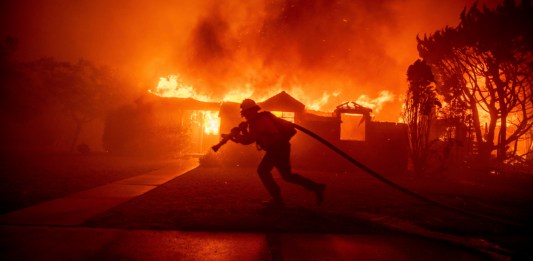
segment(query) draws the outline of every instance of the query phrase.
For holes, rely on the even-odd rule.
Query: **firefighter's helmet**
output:
[[[241,114],[246,111],[252,110],[256,110],[256,111],[260,110],[260,108],[256,103],[254,100],[250,99],[244,99],[241,104],[240,106],[241,110]]]

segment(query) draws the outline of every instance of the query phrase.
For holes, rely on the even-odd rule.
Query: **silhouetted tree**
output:
[[[76,63],[60,62],[50,58],[37,60],[30,65],[35,75],[35,77],[47,91],[48,98],[59,105],[64,113],[74,122],[75,126],[73,138],[70,144],[70,151],[74,150],[80,134],[84,125],[99,117],[103,118],[110,109],[116,107],[120,98],[121,92],[119,91],[121,83],[111,69],[104,67],[99,67],[88,61],[80,60]]]
[[[3,114],[24,119],[30,117],[43,104],[39,98],[42,94],[41,90],[35,87],[33,83],[28,78],[27,68],[22,64],[13,61],[11,57],[17,45],[17,41],[14,37],[6,36],[0,44],[0,109]]]
[[[462,11],[460,24],[454,28],[449,27],[418,40],[419,55],[432,67],[438,86],[438,90],[445,98],[449,108],[448,112],[464,119],[470,117],[480,158],[485,162],[489,159],[492,151],[497,150],[497,162],[504,162],[516,153],[518,140],[526,134],[533,126],[533,21],[533,9],[530,0],[525,0],[518,4],[511,0],[506,0],[493,10],[484,7],[479,9],[475,4],[471,9]]]
[[[17,62],[12,58],[17,49],[17,39],[7,36],[0,43],[0,121],[2,125],[1,133],[0,137],[2,146],[38,146],[50,141],[47,137],[52,137],[53,127],[40,128],[36,128],[34,124],[39,121],[42,114],[48,105],[48,94],[46,90],[33,79],[31,67],[26,64]]]
[[[403,117],[408,127],[409,149],[416,173],[421,173],[423,170],[429,142],[429,135],[431,123],[435,116],[435,106],[440,104],[437,98],[434,84],[434,77],[429,66],[423,61],[417,60],[414,64],[410,65],[407,72],[407,77],[409,84],[408,90],[404,106]]]

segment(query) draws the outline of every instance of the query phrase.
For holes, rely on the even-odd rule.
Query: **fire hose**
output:
[[[391,181],[355,159],[334,145],[317,134],[308,129],[297,124],[293,123],[294,127],[328,147],[328,148],[347,160],[351,163],[378,180],[394,188],[403,193],[411,196],[422,201],[436,206],[449,211],[460,213],[467,216],[478,218],[498,223],[520,227],[529,229],[533,229],[533,227],[527,225],[514,222],[497,218],[466,210],[434,200],[402,186]],[[237,129],[239,128],[235,126],[230,134],[223,134],[220,142],[212,147],[215,152],[228,141],[238,134]]]

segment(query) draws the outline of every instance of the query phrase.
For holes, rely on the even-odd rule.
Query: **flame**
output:
[[[190,121],[195,128],[199,128],[204,134],[209,135],[219,135],[220,119],[218,116],[218,111],[212,111],[198,110],[196,111],[192,111],[190,115]]]
[[[240,102],[245,99],[248,98],[252,97],[254,91],[250,84],[246,84],[244,88],[245,89],[233,89],[226,94],[223,99],[223,101],[238,102]]]
[[[161,77],[156,88],[148,92],[163,97],[192,98],[200,101],[209,102],[226,101],[238,103],[247,98],[252,98],[258,101],[263,101],[277,94],[284,89],[277,85],[274,87],[260,93],[256,92],[252,84],[248,83],[240,88],[234,88],[225,94],[222,99],[217,99],[217,97],[211,96],[198,92],[192,85],[186,84],[179,75],[172,75],[165,77]],[[293,86],[287,92],[296,99],[305,104],[307,109],[315,111],[325,110],[334,108],[327,108],[328,106],[340,104],[341,91],[328,92],[324,91],[320,98],[312,98],[306,90],[299,86]],[[383,107],[383,103],[394,101],[394,96],[390,91],[384,90],[380,92],[378,97],[373,99],[366,95],[362,95],[355,101],[360,105],[372,109],[374,113],[379,113]]]
[[[218,116],[218,112],[216,111],[204,111],[203,114],[203,119],[204,133],[208,135],[218,135],[219,133],[220,123],[220,119]]]
[[[369,96],[365,95],[361,95],[356,101],[356,103],[362,106],[372,109],[374,113],[379,113],[383,107],[383,104],[387,102],[394,101],[394,96],[390,91],[384,90],[380,92],[378,97],[372,100]]]
[[[190,98],[192,98],[201,101],[207,102],[211,100],[209,96],[197,93],[193,86],[185,84],[182,79],[179,75],[171,75],[167,77],[161,77],[155,90],[149,90],[149,92],[162,97]]]
[[[324,106],[328,104],[330,97],[338,97],[341,93],[340,91],[332,92],[333,93],[324,92],[322,93],[322,97],[318,99],[310,99],[303,89],[299,87],[293,87],[291,93],[295,98],[299,100],[306,105],[306,108],[316,111],[320,111]]]

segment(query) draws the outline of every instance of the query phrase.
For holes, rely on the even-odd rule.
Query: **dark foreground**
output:
[[[0,236],[2,260],[29,259],[124,259],[143,260],[206,259],[233,260],[238,258],[248,260],[294,260],[342,260],[361,259],[396,260],[431,259],[444,260],[515,259],[532,257],[529,247],[533,244],[533,233],[530,228],[494,222],[450,212],[412,198],[390,188],[363,173],[341,173],[301,171],[303,175],[328,185],[323,206],[316,206],[312,194],[292,185],[279,181],[288,204],[286,208],[277,210],[266,210],[258,203],[267,196],[252,168],[211,168],[199,167],[169,181],[161,179],[161,171],[120,183],[142,187],[142,192],[117,199],[117,194],[126,195],[131,189],[119,190],[108,184],[93,190],[96,198],[87,199],[88,192],[75,194],[70,200],[77,197],[99,207],[112,201],[117,203],[79,219],[79,208],[74,222],[51,220],[47,223],[34,212],[32,222],[24,222],[12,212],[4,216]],[[533,200],[530,181],[527,177],[517,180],[494,176],[482,183],[467,176],[463,178],[433,178],[391,177],[394,181],[437,200],[488,216],[528,225],[533,218],[531,207]],[[41,210],[59,205],[56,200],[54,204],[39,205]],[[14,222],[5,216],[17,217]]]
[[[487,253],[506,256],[529,255],[533,232],[530,228],[499,223],[448,211],[405,195],[363,173],[337,173],[304,171],[300,173],[319,182],[328,184],[325,203],[316,207],[313,194],[278,179],[287,202],[287,208],[276,210],[266,210],[259,204],[267,195],[252,168],[204,168],[200,167],[154,190],[89,220],[84,225],[95,227],[192,231],[228,231],[274,233],[301,233],[359,235],[382,235],[386,237],[406,233],[429,238],[442,240],[477,249]],[[527,225],[533,220],[533,212],[530,207],[533,199],[533,193],[524,181],[519,184],[504,183],[501,179],[482,185],[466,180],[433,179],[393,177],[396,182],[439,201],[490,217]]]
[[[164,230],[131,230],[78,227],[0,227],[2,250],[0,257],[4,260],[399,260],[488,260],[497,259],[506,260],[505,256],[495,256],[445,242],[403,234],[337,234],[230,232],[199,232]]]

